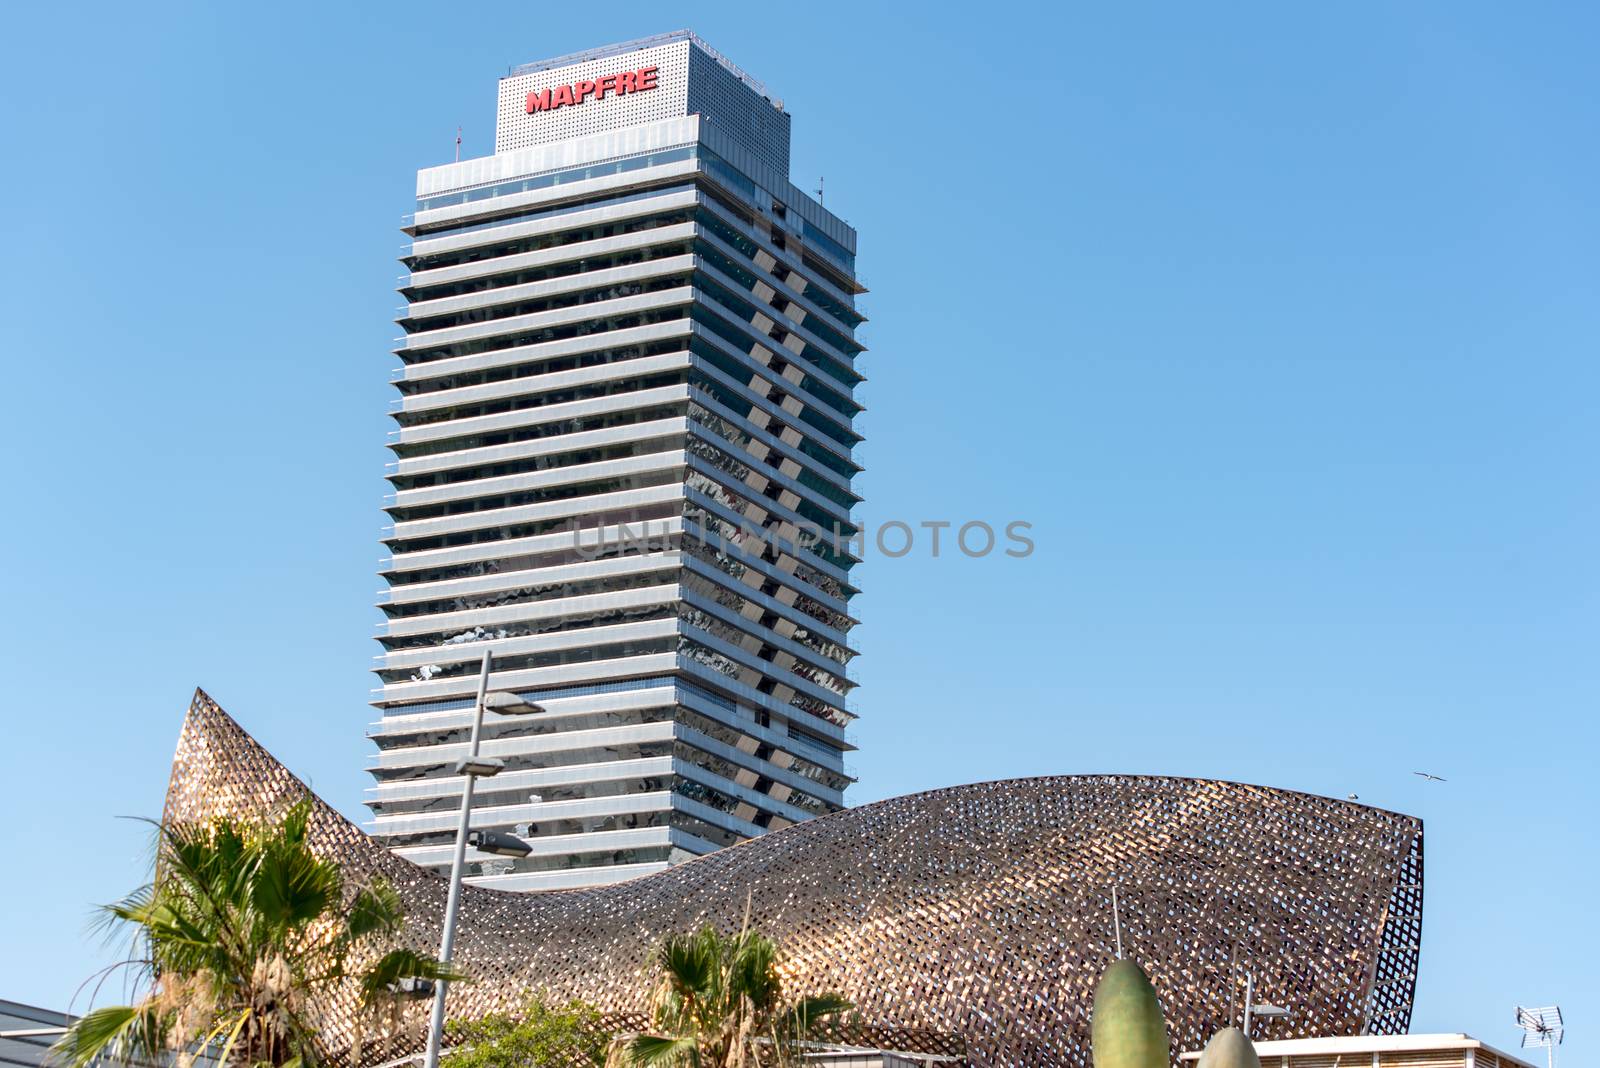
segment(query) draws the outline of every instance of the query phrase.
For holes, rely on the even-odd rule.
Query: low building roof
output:
[[[1531,1063],[1501,1051],[1464,1033],[1442,1033],[1437,1034],[1377,1035],[1329,1037],[1256,1041],[1253,1045],[1265,1068],[1275,1068],[1266,1064],[1269,1058],[1326,1058],[1344,1054],[1375,1054],[1484,1051],[1496,1058],[1500,1068],[1537,1068]],[[1200,1051],[1180,1053],[1180,1061],[1195,1061],[1201,1056]],[[1479,1060],[1476,1068],[1483,1068],[1485,1061]],[[1460,1063],[1468,1063],[1464,1055]],[[1357,1068],[1353,1063],[1347,1068]]]

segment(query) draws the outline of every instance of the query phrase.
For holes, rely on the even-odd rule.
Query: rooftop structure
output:
[[[1528,1062],[1501,1051],[1465,1034],[1404,1034],[1325,1037],[1256,1041],[1254,1046],[1263,1068],[1536,1068]],[[1195,1062],[1201,1053],[1196,1050],[1180,1054],[1180,1062]]]
[[[0,999],[0,1065],[4,1068],[40,1068],[45,1062],[48,1049],[64,1032],[74,1019],[67,1014],[7,1000]]]
[[[958,1068],[966,1063],[964,1058],[933,1054],[922,1054],[863,1048],[836,1047],[804,1054],[799,1062],[807,1068]]]
[[[61,1063],[48,1058],[49,1049],[77,1018],[66,1013],[7,1000],[0,998],[0,1068],[45,1068]],[[100,1058],[90,1068],[111,1068],[111,1058]],[[171,1068],[176,1058],[163,1058],[160,1068]],[[136,1064],[133,1068],[149,1068]],[[200,1068],[207,1068],[203,1061]]]

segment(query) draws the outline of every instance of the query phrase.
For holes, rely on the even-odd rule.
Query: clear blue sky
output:
[[[957,782],[1054,772],[1160,772],[1267,782],[1422,813],[1428,821],[1427,920],[1416,1030],[1464,1030],[1509,1047],[1512,1004],[1562,1002],[1572,1027],[1568,1064],[1600,1057],[1596,748],[1600,271],[1600,16],[1591,4],[920,5],[915,18],[870,3],[704,6],[610,3],[441,7],[21,5],[8,16],[3,48],[4,353],[3,693],[0,996],[61,1007],[102,954],[83,934],[91,903],[114,899],[142,876],[144,832],[116,816],[157,814],[182,709],[199,683],[346,813],[361,814],[368,680],[396,261],[415,168],[449,160],[459,122],[469,155],[491,151],[494,82],[508,64],[687,25],[779,91],[794,116],[794,178],[859,227],[867,298],[865,519],[1031,520],[1038,549],[1030,559],[874,558],[861,568],[859,801]]]

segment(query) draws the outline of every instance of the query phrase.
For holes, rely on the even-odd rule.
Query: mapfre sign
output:
[[[562,86],[529,92],[526,98],[525,110],[527,114],[556,110],[563,107],[578,105],[590,100],[603,100],[607,95],[618,96],[656,89],[658,68],[650,66]]]

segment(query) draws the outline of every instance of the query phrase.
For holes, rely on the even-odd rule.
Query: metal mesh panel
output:
[[[689,74],[689,41],[681,41],[652,48],[627,52],[559,68],[503,78],[499,83],[497,112],[496,153],[689,114],[686,108]],[[634,70],[649,66],[658,66],[658,88],[532,114],[525,112],[527,93]]]
[[[710,122],[753,153],[764,164],[783,177],[789,174],[790,116],[768,100],[756,93],[712,56],[699,48],[693,48],[689,55],[688,112],[705,115]]]
[[[1407,916],[1421,912],[1421,822],[1404,815],[1306,794],[1209,780],[1132,776],[1076,776],[985,783],[911,795],[814,819],[652,875],[605,887],[527,895],[467,886],[463,898],[456,961],[473,979],[451,990],[452,1018],[516,1008],[530,991],[591,1000],[608,1013],[634,1018],[645,1009],[651,981],[650,953],[661,936],[709,921],[731,929],[749,904],[752,921],[786,948],[785,977],[797,994],[837,989],[855,1001],[863,1027],[851,1039],[887,1048],[964,1055],[974,1066],[1088,1066],[1088,1027],[1094,984],[1114,953],[1109,887],[1118,886],[1124,943],[1147,970],[1165,1006],[1173,1050],[1194,1049],[1237,1016],[1246,972],[1254,974],[1258,999],[1289,1007],[1290,1019],[1269,1022],[1270,1038],[1405,1032],[1409,1019],[1418,949]],[[173,822],[264,813],[307,790],[203,693],[196,693],[180,737],[164,816]],[[340,861],[355,882],[381,874],[399,888],[417,949],[432,950],[446,893],[445,879],[387,853],[320,800],[312,817],[315,849]],[[352,990],[315,1008],[329,1058],[349,1064],[357,1027]],[[371,1064],[418,1047],[427,1005],[416,1005],[393,1042],[369,1037],[357,1059]],[[1375,987],[1381,961],[1392,977]]]

